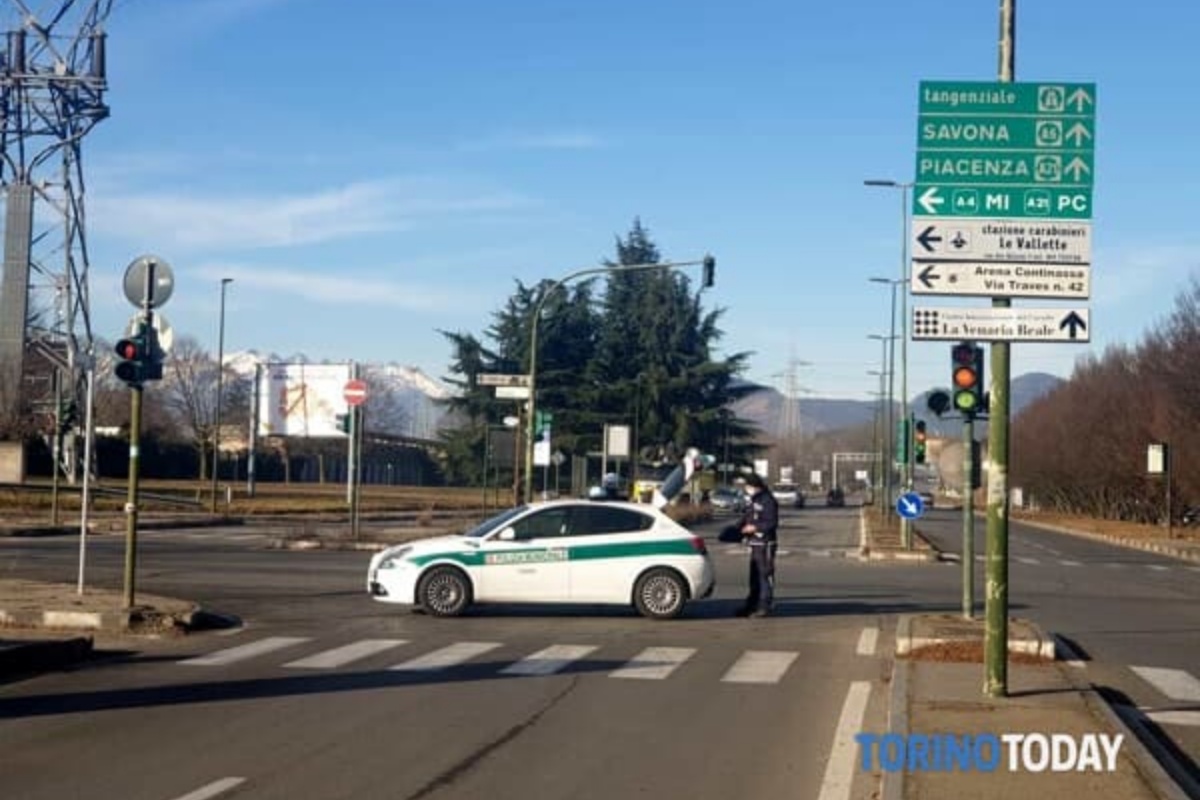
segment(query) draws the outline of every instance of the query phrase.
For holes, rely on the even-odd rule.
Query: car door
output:
[[[488,602],[498,601],[519,602],[565,602],[568,598],[568,553],[563,540],[571,506],[555,506],[537,510],[513,522],[509,527],[513,533],[512,540],[501,539],[501,532],[491,535],[482,546],[483,564],[479,571],[480,577],[476,587],[476,600]]]
[[[629,508],[596,503],[577,507],[572,511],[566,542],[570,550],[569,569],[571,599],[577,602],[625,603],[630,600],[633,581],[645,562],[648,545],[652,550],[652,535],[648,532],[655,522],[652,517]]]

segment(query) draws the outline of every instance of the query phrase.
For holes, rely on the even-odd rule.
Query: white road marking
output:
[[[1041,563],[1038,559],[1026,557],[1017,557],[1016,560],[1024,564],[1031,565],[1038,565]]]
[[[1065,663],[1069,666],[1075,668],[1086,668],[1086,662],[1081,658],[1079,654],[1067,641],[1056,635],[1054,635],[1054,641],[1059,655],[1065,657]]]
[[[1167,668],[1132,666],[1132,670],[1145,680],[1154,686],[1157,690],[1171,699],[1190,702],[1200,702],[1200,681],[1184,670]]]
[[[1076,561],[1067,559],[1064,559],[1059,562],[1062,566],[1071,567],[1080,567],[1082,566],[1081,562]]]
[[[398,664],[388,669],[399,671],[428,671],[455,666],[499,647],[501,643],[489,642],[459,642]]]
[[[610,673],[610,677],[616,678],[658,680],[666,678],[696,652],[694,648],[651,647],[645,649],[625,665]]]
[[[203,666],[220,666],[251,658],[308,641],[306,637],[269,637],[251,643],[217,651],[207,655],[184,660],[178,663],[186,665]]]
[[[175,800],[209,800],[242,784],[247,779],[239,777],[228,777],[213,782],[185,795],[175,798]]]
[[[320,653],[282,665],[289,668],[324,669],[334,668],[406,644],[408,640],[390,639],[366,639]]]
[[[529,656],[514,664],[502,670],[500,674],[537,676],[552,674],[561,670],[573,662],[582,658],[598,648],[594,646],[574,645],[553,645]]]
[[[879,629],[874,627],[869,627],[863,629],[860,635],[857,646],[856,651],[858,655],[867,656],[874,655],[878,637]]]
[[[1151,712],[1146,714],[1147,718],[1159,724],[1166,724],[1179,725],[1191,727],[1200,727],[1200,711],[1161,711],[1157,712]]]
[[[799,653],[786,651],[746,651],[721,678],[721,682],[738,683],[777,683],[797,657]]]
[[[1170,568],[1168,566],[1155,564],[1148,564],[1144,565],[1149,569],[1156,571],[1166,571]]]
[[[857,746],[853,736],[861,731],[871,687],[868,681],[851,682],[837,725],[818,800],[846,800],[850,795],[857,762]]]
[[[1123,568],[1127,565],[1117,562],[1112,562],[1104,565],[1109,568],[1118,569]]]

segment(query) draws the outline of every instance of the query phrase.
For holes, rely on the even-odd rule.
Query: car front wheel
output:
[[[671,619],[680,615],[687,601],[688,589],[686,583],[679,574],[670,569],[659,568],[648,571],[639,578],[634,588],[634,606],[639,613],[646,617],[656,619]]]
[[[471,602],[471,587],[468,578],[460,571],[452,567],[436,567],[422,577],[417,589],[417,600],[421,607],[430,615],[442,617],[451,617],[461,615]]]

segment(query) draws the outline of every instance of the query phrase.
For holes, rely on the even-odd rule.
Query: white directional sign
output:
[[[940,219],[916,218],[913,222],[911,251],[914,262],[945,261],[990,261],[1010,263],[1051,263],[1089,264],[1091,249],[1091,223],[1071,220],[1042,220],[954,218]]]
[[[525,400],[530,398],[530,387],[526,386],[495,386],[495,397],[498,399],[508,399]]]
[[[530,376],[526,374],[511,374],[481,373],[476,376],[478,386],[530,386],[531,380]]]
[[[1090,295],[1091,266],[1078,265],[1008,264],[999,262],[914,262],[914,270],[911,277],[912,294],[943,295],[1024,297],[1046,299],[1087,299]]]
[[[1020,342],[1072,342],[1085,343],[1089,341],[1089,310],[1085,308],[941,308],[917,307],[913,309],[912,334],[914,340],[964,340]]]

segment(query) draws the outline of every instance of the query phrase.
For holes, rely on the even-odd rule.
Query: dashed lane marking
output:
[[[879,629],[875,627],[867,627],[862,630],[856,648],[856,654],[863,656],[869,656],[874,655],[878,637]]]
[[[846,800],[850,795],[856,770],[857,745],[853,736],[861,731],[871,687],[870,682],[857,681],[850,684],[837,725],[831,750],[817,800]]]
[[[175,798],[175,800],[210,800],[244,783],[246,779],[241,777],[226,777],[208,784],[185,795]]]

